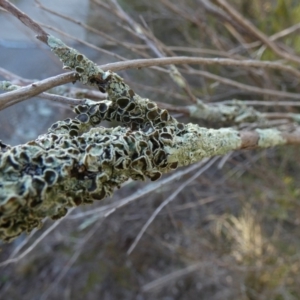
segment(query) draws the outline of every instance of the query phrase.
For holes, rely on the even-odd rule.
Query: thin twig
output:
[[[12,263],[15,263],[19,261],[29,254],[45,237],[49,235],[49,233],[55,229],[64,219],[62,218],[54,223],[45,231],[44,231],[42,235],[35,240],[33,244],[29,247],[20,255],[19,256],[10,258],[0,263],[0,267],[2,267]],[[67,215],[68,215],[76,208],[72,208],[68,211]]]
[[[74,99],[69,99],[77,102],[71,103],[70,104],[79,104],[78,99],[89,98],[89,99],[100,100],[107,99],[107,94],[99,91],[88,89],[79,88],[67,86],[59,86],[59,88],[53,88],[50,90],[51,94],[50,95],[56,94],[61,96],[65,96]],[[15,85],[23,86],[31,84],[38,80],[29,79],[21,77],[16,74],[9,71],[3,68],[0,68],[0,75]],[[62,101],[58,101],[69,104],[70,101],[66,98],[64,102],[62,98]],[[53,101],[57,101],[58,98],[56,99],[53,98]],[[47,93],[43,93],[39,95],[49,94]],[[61,75],[56,75],[59,76]]]
[[[0,0],[0,6],[2,7],[19,19],[21,22],[36,33],[38,34],[37,37],[39,40],[46,44],[48,39],[49,34],[42,29],[37,23],[27,16],[24,12],[20,11],[17,7],[8,1],[4,0]]]
[[[281,57],[297,63],[300,63],[300,58],[296,56],[281,50],[275,43],[268,38],[265,34],[260,31],[249,21],[243,16],[232,6],[225,0],[215,0],[235,21],[247,30],[266,45],[272,50],[279,56]]]
[[[26,79],[15,74],[5,69],[0,67],[0,75],[6,79],[10,81],[14,84],[22,86],[30,84],[37,80],[34,80]]]
[[[293,33],[294,32],[300,29],[300,23],[294,25],[276,33],[270,36],[269,39],[274,42],[275,41],[278,39],[279,39]],[[259,41],[255,41],[255,42],[245,44],[244,46],[248,49],[249,49],[261,46],[263,42]],[[265,48],[268,47],[264,45],[261,47]]]
[[[211,49],[198,48],[181,46],[167,46],[168,49],[172,51],[178,51],[191,53],[195,53],[203,55],[209,55],[223,57],[232,57],[232,54],[230,54],[227,52]]]
[[[203,167],[196,173],[191,177],[180,185],[169,197],[160,204],[142,228],[141,230],[130,247],[127,252],[128,255],[130,255],[140,240],[147,229],[154,220],[161,210],[175,198],[186,186],[192,182],[210,167],[211,167],[214,162],[218,159],[218,157],[214,157]],[[205,162],[206,162],[210,159],[206,159]]]
[[[167,47],[155,37],[151,31],[141,27],[138,23],[133,20],[122,8],[119,4],[117,0],[110,0],[116,8],[119,16],[131,26],[134,30],[138,37],[145,41],[148,46],[158,57],[162,58],[166,55],[163,48]],[[191,101],[195,103],[197,100],[193,93],[191,88],[188,83],[179,71],[174,65],[170,65],[168,68],[170,72],[170,76],[175,83],[186,92],[186,94],[190,97]]]
[[[55,278],[55,279],[51,284],[40,297],[40,300],[44,300],[48,299],[48,297],[53,291],[56,287],[57,285],[68,272],[73,265],[76,261],[82,252],[87,243],[91,238],[97,231],[102,223],[103,222],[98,222],[98,224],[91,229],[84,237],[80,242],[77,249],[65,265],[60,272]]]
[[[190,74],[192,74],[202,76],[206,78],[214,80],[223,84],[235,87],[241,90],[247,91],[256,94],[266,95],[271,96],[276,98],[280,97],[281,98],[287,98],[300,100],[300,94],[286,92],[268,89],[261,88],[252,86],[246,84],[240,83],[236,81],[213,74],[209,72],[191,69],[192,70],[184,71]]]
[[[117,71],[134,68],[144,68],[152,66],[160,66],[174,64],[183,64],[216,65],[241,67],[248,68],[250,67],[275,69],[288,72],[300,78],[300,71],[297,70],[290,66],[275,62],[267,61],[245,60],[239,60],[224,58],[211,58],[197,57],[179,56],[177,57],[165,57],[161,58],[141,59],[136,59],[111,63],[101,66],[101,68],[105,68],[106,70],[110,70]]]
[[[77,105],[82,104],[87,100],[85,99],[77,99],[68,97],[44,92],[38,95],[39,97],[40,98],[48,100],[55,102],[61,103],[69,105]],[[2,85],[0,80],[0,89],[2,89],[5,85],[5,90],[17,90],[21,88],[21,86],[10,84],[10,82],[4,81]],[[6,108],[11,105],[9,103],[11,102],[8,102],[5,107]],[[13,104],[12,105],[15,104],[15,98],[13,101],[12,99]]]
[[[270,106],[274,107],[278,106],[282,106],[286,107],[291,106],[299,107],[300,106],[300,102],[296,101],[268,101],[250,100],[242,100],[246,105],[255,106]],[[219,102],[220,103],[227,104],[232,103],[232,100],[227,100],[229,101]]]
[[[33,83],[29,85],[13,91],[5,93],[0,95],[0,111],[8,107],[20,102],[38,95],[45,91],[57,86],[72,82],[75,82],[78,78],[77,72],[69,72],[67,73],[55,76],[39,81]]]
[[[154,280],[143,286],[142,289],[143,292],[147,292],[156,288],[158,288],[169,283],[171,281],[180,278],[198,270],[211,264],[210,262],[199,262],[201,263],[194,264],[189,266],[185,268],[171,273]]]
[[[77,99],[64,96],[52,94],[50,93],[41,93],[43,94],[39,94],[39,97],[50,101],[55,102],[61,103],[69,105],[77,105],[82,104],[87,100],[85,99]]]

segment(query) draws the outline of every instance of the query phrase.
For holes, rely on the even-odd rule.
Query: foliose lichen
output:
[[[65,44],[59,39],[49,34],[47,43],[51,49],[60,59],[63,63],[65,69],[73,69],[79,74],[80,80],[83,84],[95,85],[95,82],[91,82],[91,78],[94,76],[97,76],[104,73],[95,63],[90,60],[85,56],[73,48],[69,47]]]
[[[80,205],[111,196],[115,188],[120,187],[122,183],[130,178],[134,180],[158,180],[162,174],[174,170],[179,166],[190,164],[204,157],[225,153],[238,145],[239,140],[235,132],[228,129],[221,131],[202,128],[192,124],[185,125],[177,122],[166,110],[158,108],[156,104],[147,99],[140,98],[133,91],[112,101],[106,100],[98,102],[88,101],[83,105],[75,106],[76,119],[67,119],[53,124],[49,130],[48,134],[42,135],[35,140],[19,146],[11,147],[1,143],[0,167],[0,238],[9,241],[24,231],[29,232],[34,228],[41,226],[43,218],[48,217],[56,219],[65,215],[69,207]],[[124,127],[106,128],[97,126],[103,120],[117,120],[124,124]]]
[[[204,158],[224,154],[241,146],[241,140],[238,132],[232,129],[221,129],[217,130],[202,128],[193,124],[184,125],[172,117],[167,110],[158,108],[156,103],[139,96],[116,74],[109,71],[104,72],[84,56],[50,35],[47,43],[68,68],[76,69],[83,83],[95,85],[108,94],[108,99],[97,102],[89,100],[74,108],[78,116],[74,119],[68,119],[54,123],[46,134],[40,136],[35,140],[19,146],[11,147],[0,141],[0,239],[10,241],[23,232],[29,232],[36,227],[40,227],[45,216],[54,219],[62,218],[70,207],[85,204],[111,196],[116,188],[120,187],[123,182],[129,179],[138,180],[158,180],[162,174],[174,170],[179,166],[188,165]],[[261,137],[260,147],[272,146],[281,142],[279,133],[273,130],[261,132],[257,130]],[[101,120],[118,121],[123,125],[113,128],[100,127]]]

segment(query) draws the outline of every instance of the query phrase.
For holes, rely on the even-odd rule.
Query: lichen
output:
[[[79,75],[80,81],[84,84],[96,85],[96,82],[91,82],[91,78],[99,75],[104,73],[95,63],[90,60],[85,56],[73,48],[69,47],[65,44],[59,39],[49,34],[47,43],[51,49],[60,59],[63,63],[65,69],[72,69],[76,71]]]
[[[8,81],[0,81],[0,90],[12,91],[20,88],[19,86],[15,85]]]
[[[298,123],[299,125],[300,123],[300,114],[291,114],[291,116],[294,122]]]
[[[237,125],[248,122],[251,123],[255,122],[259,124],[266,124],[266,120],[263,115],[251,107],[246,106],[242,101],[235,100],[228,104],[206,104],[199,100],[198,100],[196,105],[191,105],[187,107],[190,113],[190,116],[196,118],[209,121],[216,122],[227,125]]]
[[[191,123],[186,125],[185,126],[185,130],[183,135],[176,135],[174,142],[175,147],[165,147],[171,155],[167,158],[169,162],[175,161],[179,161],[179,166],[192,164],[206,157],[211,157],[217,155],[221,155],[225,154],[234,149],[240,148],[241,140],[239,136],[238,131],[231,129],[227,129],[225,128],[216,130],[212,129],[203,128]]]
[[[104,72],[88,59],[56,38],[49,36],[48,43],[51,48],[60,58],[66,67],[74,69],[78,72],[83,83],[94,85],[108,94],[108,99],[97,102],[86,100],[84,104],[76,106],[74,110],[77,114],[76,118],[56,122],[49,128],[48,133],[40,136],[35,140],[22,145],[11,147],[0,141],[0,238],[8,242],[23,232],[29,232],[36,227],[40,227],[45,216],[55,219],[62,218],[70,207],[88,203],[108,197],[127,180],[157,180],[163,174],[182,166],[190,164],[207,157],[224,154],[240,147],[241,141],[238,131],[231,129],[222,129],[218,130],[203,128],[193,124],[184,125],[172,117],[167,110],[158,108],[156,103],[138,95],[115,73],[108,71]],[[260,135],[260,147],[268,147],[282,142],[278,131],[257,131]],[[102,120],[119,122],[123,125],[113,128],[106,128],[99,126]]]
[[[256,129],[256,131],[259,135],[259,139],[258,144],[259,147],[264,148],[272,147],[277,145],[281,145],[286,143],[286,141],[282,136],[281,132],[279,130],[275,129]]]
[[[1,143],[2,152],[0,158],[0,238],[9,241],[24,231],[29,232],[35,227],[41,226],[43,218],[48,217],[55,219],[62,217],[66,214],[68,208],[98,200],[111,196],[115,188],[119,188],[123,182],[129,179],[138,180],[158,180],[162,174],[175,170],[178,166],[187,165],[208,156],[223,154],[237,147],[239,143],[237,133],[231,129],[215,130],[202,128],[192,124],[183,125],[170,116],[166,110],[159,109],[155,103],[147,99],[143,99],[131,92],[131,98],[121,97],[114,101],[106,100],[98,102],[88,101],[83,105],[76,106],[75,110],[78,114],[77,118],[60,121],[51,126],[48,133],[39,137],[34,141],[15,147],[10,147]],[[123,123],[124,127],[106,128],[96,126],[103,120],[117,120]]]

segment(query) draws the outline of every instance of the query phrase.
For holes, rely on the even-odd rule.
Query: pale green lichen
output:
[[[300,114],[291,114],[291,116],[294,122],[298,123],[299,125],[300,123]]]
[[[237,100],[233,101],[229,104],[205,104],[199,98],[196,105],[191,105],[187,107],[189,110],[191,118],[192,117],[208,121],[216,122],[227,125],[238,125],[242,123],[251,123],[255,122],[261,125],[267,122],[263,115],[251,107],[246,106],[242,101]]]
[[[8,81],[0,81],[0,90],[2,90],[11,91],[16,90],[20,88],[19,86],[15,85]]]
[[[184,165],[188,165],[196,162],[206,157],[211,157],[217,155],[223,155],[234,149],[239,149],[241,144],[241,139],[239,135],[238,131],[231,129],[217,129],[219,130],[203,128],[191,123],[184,126],[186,133],[180,136],[176,136],[174,142],[175,147],[165,147],[171,155],[167,157],[169,162],[178,161],[180,166]]]
[[[42,135],[37,139],[26,144],[11,148],[1,143],[0,168],[0,238],[9,241],[24,231],[29,232],[35,227],[41,226],[42,218],[49,217],[56,219],[65,215],[69,207],[91,202],[111,196],[115,188],[120,187],[123,182],[129,179],[138,180],[149,178],[156,181],[161,175],[175,169],[179,166],[190,164],[203,158],[222,154],[239,147],[240,142],[236,131],[230,129],[218,130],[201,128],[194,124],[183,125],[170,116],[166,110],[159,109],[155,103],[131,93],[131,99],[122,97],[112,101],[107,100],[98,102],[87,101],[86,104],[77,106],[75,110],[79,115],[76,120],[68,119],[54,124],[46,135]],[[102,119],[109,120],[118,120],[127,126],[113,128],[95,127]]]
[[[286,143],[286,141],[282,136],[281,132],[279,130],[275,129],[256,129],[256,131],[259,135],[259,139],[258,144],[259,147],[264,148],[272,147],[278,145],[282,145]]]
[[[101,92],[108,92],[110,100],[114,101],[116,99],[122,96],[127,97],[131,97],[133,92],[128,85],[125,84],[122,78],[115,73],[108,71],[104,71],[100,68],[92,61],[82,54],[73,48],[69,47],[60,40],[53,36],[49,35],[47,42],[51,49],[59,58],[63,63],[65,68],[74,70],[78,73],[80,81],[84,84],[92,85],[98,87]]]
[[[51,49],[60,59],[63,63],[65,68],[72,69],[79,73],[80,81],[84,84],[96,85],[96,82],[91,81],[92,78],[104,73],[95,63],[90,60],[85,56],[73,48],[69,47],[65,44],[59,39],[53,36],[49,35],[47,42]]]
[[[116,74],[109,71],[104,72],[84,56],[50,35],[47,43],[68,68],[75,69],[80,75],[82,83],[95,85],[108,94],[108,99],[100,102],[86,101],[83,105],[79,105],[74,109],[78,116],[74,119],[67,119],[53,124],[47,134],[40,136],[35,140],[22,145],[11,147],[0,142],[0,238],[8,242],[23,232],[30,232],[33,228],[41,226],[43,218],[48,217],[55,219],[63,217],[69,207],[92,202],[112,195],[115,188],[119,188],[123,182],[129,179],[138,180],[157,180],[163,174],[182,166],[216,155],[222,155],[241,146],[241,140],[237,131],[230,129],[222,129],[218,130],[202,128],[193,124],[184,125],[175,120],[166,110],[158,108],[156,103],[139,96]],[[260,146],[265,147],[281,143],[278,133],[263,131],[256,131],[261,135]],[[98,127],[102,120],[122,122],[123,127],[110,128]]]

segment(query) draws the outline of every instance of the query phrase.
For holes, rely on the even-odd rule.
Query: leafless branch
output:
[[[117,11],[118,16],[121,18],[131,26],[139,38],[141,38],[156,55],[161,58],[166,56],[165,49],[166,51],[167,47],[155,37],[151,31],[146,29],[142,27],[129,16],[122,8],[119,4],[117,0],[110,0],[114,5]],[[196,98],[192,91],[192,90],[188,83],[179,71],[174,65],[170,65],[168,68],[172,79],[179,87],[183,89],[190,98],[192,102],[196,103]]]
[[[134,68],[142,68],[154,66],[160,66],[174,64],[185,64],[214,65],[231,66],[247,68],[251,67],[267,69],[275,69],[288,72],[300,78],[300,71],[290,66],[275,62],[267,61],[245,60],[239,60],[223,58],[211,58],[195,57],[179,56],[177,57],[165,57],[161,58],[141,59],[137,59],[111,63],[102,66],[100,67],[106,70],[119,71]]]
[[[186,73],[202,76],[206,78],[214,80],[221,83],[225,85],[232,86],[244,91],[247,91],[251,93],[265,95],[271,96],[276,98],[281,97],[279,98],[295,99],[299,100],[300,99],[300,95],[295,93],[286,92],[274,90],[252,86],[232,80],[227,78],[212,74],[212,73],[204,71],[193,70],[189,70],[187,71],[183,70],[183,72],[188,72]]]
[[[235,21],[246,29],[252,34],[255,36],[266,45],[279,56],[288,60],[295,62],[299,64],[300,63],[300,59],[299,57],[281,50],[275,43],[268,38],[265,34],[260,31],[249,21],[243,16],[231,5],[225,0],[216,0],[216,3],[218,3]]]
[[[6,0],[0,0],[0,6],[2,7],[19,19],[21,22],[37,34],[37,38],[43,42],[43,43],[47,44],[47,42],[49,34],[42,29],[37,23],[30,18],[25,13],[21,11],[14,5],[10,2]]]
[[[18,75],[11,72],[5,69],[0,67],[0,75],[10,81],[14,84],[22,86],[30,84],[34,82],[34,80],[26,79],[19,76]]]
[[[0,111],[8,107],[25,100],[31,98],[44,92],[54,87],[68,83],[77,81],[78,77],[76,72],[69,72],[67,73],[51,77],[44,80],[35,82],[29,85],[10,92],[5,93],[0,95]]]

